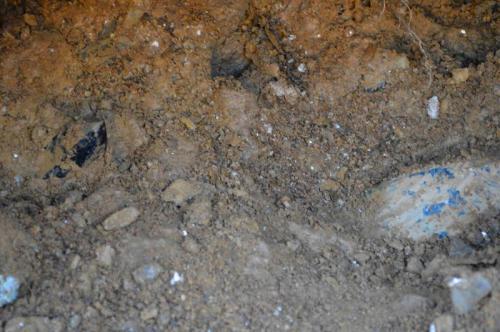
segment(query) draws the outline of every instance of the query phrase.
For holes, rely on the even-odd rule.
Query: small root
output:
[[[433,82],[433,78],[432,61],[427,51],[424,43],[418,35],[411,26],[412,16],[412,11],[410,6],[407,0],[400,0],[401,4],[407,9],[409,17],[407,21],[398,14],[397,15],[400,25],[402,24],[405,28],[406,31],[412,40],[417,46],[419,50],[424,58],[424,66],[427,72],[428,78],[427,90],[431,87]],[[385,8],[385,0],[384,1],[384,10]]]

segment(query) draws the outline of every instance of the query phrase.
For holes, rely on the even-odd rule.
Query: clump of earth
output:
[[[4,1],[0,3],[0,328],[7,332],[22,331],[492,331],[500,331],[499,209],[498,169],[500,138],[500,51],[500,15],[496,1],[304,1],[300,0],[118,1]],[[476,203],[489,213],[458,212],[452,231],[413,236],[384,229],[384,220],[397,225],[397,197],[387,204],[373,201],[377,192],[396,179],[446,165],[477,165],[485,160],[488,166],[481,181],[470,180],[478,194],[485,185],[492,201]],[[434,216],[460,202],[457,197],[483,197],[450,192],[448,200],[429,213]],[[424,186],[412,177],[412,186]]]

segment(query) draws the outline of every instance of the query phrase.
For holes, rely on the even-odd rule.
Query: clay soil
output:
[[[497,1],[434,1],[212,0],[162,1],[148,0],[0,1],[0,274],[16,276],[22,283],[17,300],[0,309],[0,329],[14,331],[426,331],[438,317],[441,331],[500,331],[499,216],[470,225],[459,237],[413,241],[377,232],[369,217],[369,193],[384,181],[429,165],[466,160],[499,159],[500,42],[499,7]],[[451,275],[473,271],[485,274],[492,282],[493,291],[465,315],[455,314],[446,280]],[[439,119],[431,119],[426,112],[427,100],[434,95],[440,99]],[[451,316],[452,330],[444,322]]]

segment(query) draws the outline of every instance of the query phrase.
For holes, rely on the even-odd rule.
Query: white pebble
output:
[[[306,68],[305,64],[301,63],[298,67],[297,70],[302,73],[305,73],[306,72]]]
[[[439,115],[439,100],[437,96],[432,96],[427,102],[427,113],[431,119],[437,119]]]
[[[170,281],[170,285],[174,286],[175,285],[178,283],[182,283],[184,280],[183,275],[178,273],[177,271],[174,271],[174,273]]]

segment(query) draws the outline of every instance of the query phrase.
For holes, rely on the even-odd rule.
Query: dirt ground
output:
[[[367,194],[385,181],[430,164],[500,158],[500,9],[497,1],[373,0],[208,0],[20,1],[0,0],[0,274],[17,276],[21,286],[16,300],[0,309],[0,328],[8,331],[433,331],[500,331],[500,213],[467,226],[459,236],[414,241],[372,231]],[[493,290],[465,315],[454,311],[447,282],[451,275],[479,272],[491,281]],[[439,96],[439,119],[431,119],[426,112],[427,99]]]

